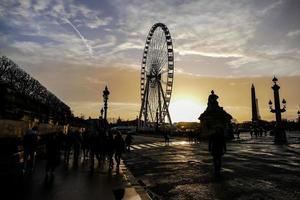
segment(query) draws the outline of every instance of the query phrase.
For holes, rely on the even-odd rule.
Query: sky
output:
[[[272,98],[272,78],[275,74],[279,80],[281,96],[287,99],[287,111],[282,117],[293,120],[297,118],[297,112],[300,108],[300,96],[298,90],[300,82],[300,1],[296,0],[157,0],[150,1],[134,0],[103,0],[99,1],[69,0],[64,1],[54,0],[0,0],[0,54],[8,56],[71,107],[76,115],[97,117],[102,106],[102,91],[107,84],[110,91],[108,117],[113,118],[134,119],[139,114],[140,104],[140,73],[143,49],[149,30],[154,23],[161,22],[168,26],[173,40],[175,67],[174,84],[170,107],[172,121],[196,121],[206,107],[208,95],[213,88],[219,97],[220,105],[238,121],[251,120],[250,90],[252,82],[256,87],[260,113],[263,119],[273,120],[274,116],[269,111],[267,101]]]

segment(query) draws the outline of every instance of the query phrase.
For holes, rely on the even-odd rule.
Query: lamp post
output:
[[[281,114],[282,113],[286,111],[286,100],[284,99],[282,100],[283,108],[281,108],[280,103],[279,91],[280,87],[277,83],[278,79],[274,76],[274,77],[272,80],[274,84],[272,87],[274,94],[274,100],[275,108],[272,107],[273,102],[270,99],[269,104],[270,112],[275,113],[276,119],[276,124],[273,131],[274,131],[275,135],[274,143],[277,144],[285,144],[287,143],[286,134],[282,125],[282,121]]]
[[[299,109],[297,113],[298,115],[298,130],[300,130],[300,111]]]
[[[100,113],[100,119],[103,119],[103,115],[104,111],[103,108],[101,108]]]
[[[156,115],[156,128],[155,126],[156,130],[157,131],[158,131],[159,117],[159,113],[157,108]]]
[[[107,123],[107,110],[108,106],[107,104],[108,98],[110,93],[107,87],[107,85],[103,91],[103,95],[104,107],[104,122]]]
[[[99,128],[103,128],[104,125],[103,120],[103,113],[104,111],[102,107],[100,110],[99,123]]]

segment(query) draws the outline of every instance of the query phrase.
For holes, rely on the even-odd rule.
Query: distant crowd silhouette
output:
[[[122,155],[126,150],[130,152],[130,147],[133,141],[133,138],[131,134],[126,135],[124,140],[120,131],[107,131],[99,128],[95,130],[84,129],[73,131],[67,131],[64,133],[61,131],[46,135],[39,134],[37,126],[33,126],[35,127],[28,129],[23,138],[24,156],[24,163],[23,174],[33,173],[35,166],[35,159],[38,147],[38,140],[45,145],[46,173],[46,178],[55,176],[54,175],[55,168],[60,164],[62,160],[67,167],[72,159],[73,168],[77,168],[80,158],[84,164],[89,160],[90,167],[90,172],[94,172],[96,159],[98,163],[98,167],[103,167],[107,161],[109,171],[113,170],[114,163],[114,159],[116,164],[116,172],[118,175],[120,168],[120,162]]]
[[[75,130],[71,131],[68,129],[64,132],[62,131],[46,135],[40,134],[39,135],[37,125],[32,128],[27,130],[23,137],[24,157],[24,165],[23,174],[32,173],[34,169],[38,144],[38,138],[45,146],[46,172],[46,178],[55,176],[54,175],[55,168],[62,162],[68,167],[71,160],[73,162],[72,166],[77,169],[80,159],[83,164],[88,163],[89,165],[90,172],[94,172],[95,168],[95,162],[97,162],[99,167],[108,166],[109,172],[114,168],[114,164],[116,164],[116,172],[118,175],[120,168],[120,161],[124,152],[126,151],[130,152],[133,140],[133,136],[128,133],[124,139],[120,131],[107,130],[99,128]],[[212,154],[214,169],[214,174],[219,178],[222,164],[222,157],[226,152],[226,141],[224,128],[220,126],[214,128],[214,131],[209,136],[208,151]],[[262,127],[251,127],[249,132],[251,137],[262,137],[263,135],[267,136],[267,131]],[[191,143],[200,143],[199,133],[195,132],[187,132],[188,141]],[[168,146],[170,142],[170,135],[164,131],[163,136],[166,146]],[[237,128],[233,130],[238,140],[240,137],[240,129]]]

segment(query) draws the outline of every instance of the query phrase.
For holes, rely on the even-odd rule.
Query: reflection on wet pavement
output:
[[[156,141],[152,144],[150,139],[145,139],[144,146],[139,149],[135,149],[130,153],[125,155],[124,159],[127,166],[136,178],[142,182],[149,193],[155,199],[243,199],[247,200],[252,199],[287,199],[292,200],[300,199],[300,169],[299,144],[290,144],[287,146],[273,146],[271,137],[242,140],[228,143],[228,151],[223,160],[222,178],[216,180],[213,175],[211,156],[207,150],[207,143],[193,144],[177,141],[167,146],[162,143]]]

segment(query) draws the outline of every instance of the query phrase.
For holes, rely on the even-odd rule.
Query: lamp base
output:
[[[282,145],[287,144],[287,140],[285,131],[281,129],[275,129],[273,130],[275,135],[274,142],[274,144],[278,145]]]

